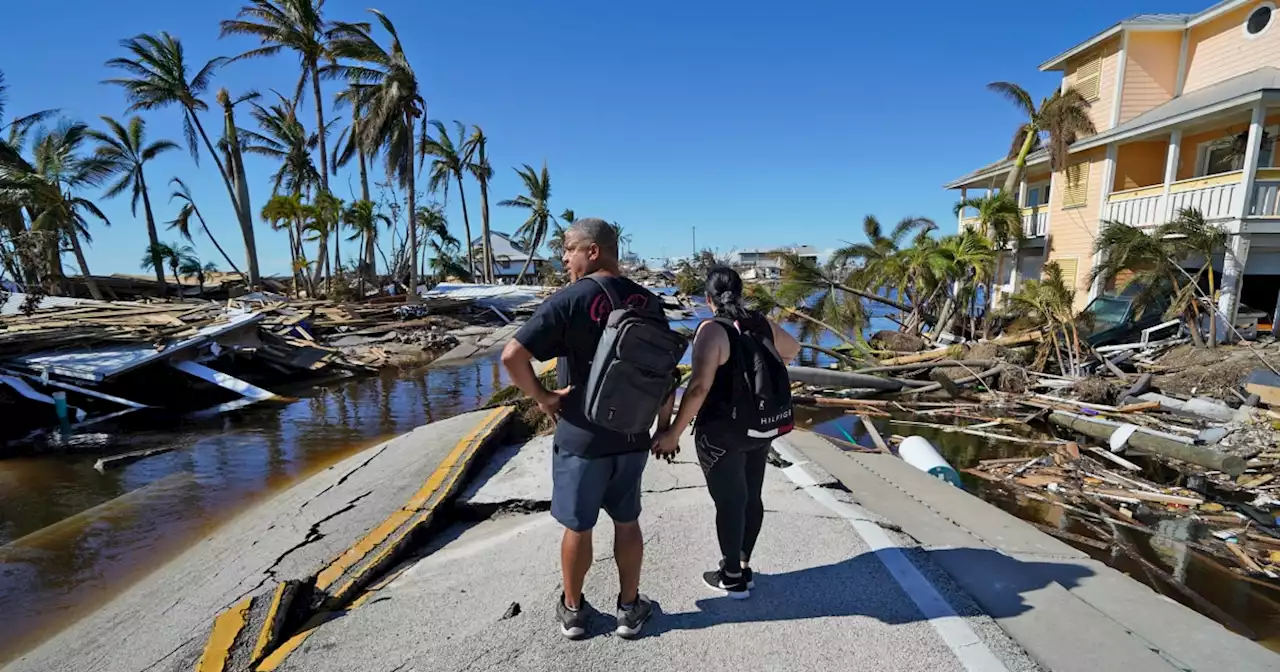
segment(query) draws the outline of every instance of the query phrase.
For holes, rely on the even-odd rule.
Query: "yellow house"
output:
[[[1058,261],[1068,282],[1075,285],[1078,309],[1103,289],[1088,282],[1094,263],[1093,243],[1102,222],[1112,220],[1138,226],[1153,226],[1168,220],[1181,208],[1195,208],[1230,234],[1227,253],[1213,264],[1224,275],[1219,306],[1232,316],[1240,303],[1271,313],[1277,306],[1280,282],[1280,178],[1275,147],[1280,131],[1280,13],[1272,0],[1226,0],[1195,14],[1148,14],[1124,20],[1041,64],[1041,71],[1062,73],[1062,87],[1073,86],[1091,101],[1090,115],[1098,132],[1071,145],[1067,169],[1050,173],[1047,151],[1031,154],[1018,194],[1027,241],[1015,253],[998,290],[1011,291],[1021,278],[1038,277],[1045,261]],[[945,185],[965,196],[1002,187],[1013,162],[1002,160]]]

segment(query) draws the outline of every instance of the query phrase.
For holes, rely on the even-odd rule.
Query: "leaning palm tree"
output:
[[[145,215],[149,241],[153,250],[158,249],[158,234],[144,171],[145,164],[167,151],[178,149],[178,144],[168,140],[160,140],[147,144],[144,121],[136,116],[129,120],[127,128],[114,118],[102,116],[108,131],[90,130],[87,135],[99,143],[95,155],[118,180],[105,191],[105,197],[113,198],[129,190],[131,195],[131,212],[136,218],[138,202],[142,201]],[[167,286],[164,279],[162,265],[158,257],[153,264],[160,289],[160,296],[165,297]]]
[[[174,177],[170,179],[170,184],[174,189],[170,197],[170,202],[176,199],[183,203],[176,218],[168,223],[168,229],[176,229],[181,237],[189,242],[194,241],[189,228],[192,214],[197,219],[203,231],[233,271],[239,274],[243,274],[212,234],[206,222],[195,203],[190,189],[181,178]]]
[[[533,257],[547,234],[549,223],[553,218],[550,212],[548,203],[551,193],[551,185],[546,162],[539,173],[527,164],[516,170],[524,184],[527,192],[512,199],[500,201],[498,206],[523,208],[529,211],[529,218],[516,230],[516,235],[524,237],[528,242],[525,250],[526,256],[525,263],[516,280],[519,285],[531,265]]]
[[[1069,146],[1081,137],[1094,134],[1096,129],[1088,113],[1090,102],[1074,88],[1055,91],[1052,96],[1043,99],[1037,108],[1028,92],[1017,84],[1000,81],[988,84],[988,89],[1009,99],[1027,118],[1015,132],[1008,157],[1016,161],[1004,184],[1003,192],[1015,194],[1029,154],[1045,145],[1042,133],[1047,136],[1051,170],[1058,171],[1066,168]]]
[[[378,10],[370,10],[391,38],[390,50],[385,49],[374,40],[367,26],[341,22],[332,29],[330,49],[334,57],[352,60],[357,64],[334,63],[321,69],[322,75],[351,82],[354,100],[368,113],[359,130],[362,145],[367,148],[379,148],[385,157],[388,176],[396,178],[407,193],[409,266],[409,304],[418,304],[418,234],[416,216],[415,161],[417,125],[423,126],[420,133],[425,136],[426,102],[419,92],[419,83],[406,55],[393,23]]]
[[[490,215],[488,186],[494,172],[487,158],[487,138],[479,125],[473,125],[473,133],[467,141],[468,149],[467,154],[470,158],[465,167],[478,182],[481,194],[482,233],[483,281],[489,283],[495,282],[493,265],[494,261],[491,243]]]
[[[429,123],[436,129],[437,137],[433,138],[426,134],[421,137],[419,150],[424,162],[427,156],[434,157],[431,164],[428,188],[431,193],[442,193],[443,201],[447,203],[450,180],[456,181],[463,214],[468,264],[473,268],[477,267],[475,263],[469,218],[463,183],[463,176],[471,159],[473,148],[470,142],[464,139],[465,127],[461,122],[454,121],[460,145],[455,145],[444,124],[436,119]]]
[[[28,293],[34,296],[40,282],[40,264],[30,244],[35,241],[28,230],[21,202],[16,199],[0,199],[0,231],[7,236],[7,242],[12,245],[12,256],[6,257],[6,266],[14,280],[21,280],[27,287]],[[0,177],[6,172],[29,173],[34,169],[22,155],[30,130],[57,114],[57,110],[45,110],[5,121],[6,89],[3,72],[0,70]],[[0,245],[0,253],[6,252],[4,245]]]
[[[331,27],[324,17],[322,11],[324,0],[251,0],[237,12],[237,19],[221,21],[221,36],[242,35],[258,38],[261,46],[231,59],[236,60],[273,56],[286,49],[297,53],[301,70],[293,101],[298,102],[309,78],[315,106],[320,162],[320,189],[328,191],[328,166],[324,104],[320,83],[320,62],[333,59],[329,46]]]
[[[615,230],[618,242],[621,247],[628,252],[632,238],[631,234],[627,233],[622,225],[615,221],[610,224]]]
[[[895,285],[903,274],[900,268],[898,253],[908,235],[935,229],[937,224],[926,218],[908,217],[900,220],[887,235],[883,231],[883,227],[874,215],[866,215],[863,225],[866,241],[845,246],[836,250],[831,257],[831,269],[841,271],[839,279],[842,291],[895,308],[903,312],[908,312],[912,309],[901,301],[901,296],[887,297],[880,294]],[[865,287],[871,291],[856,288]]]
[[[352,105],[352,117],[348,126],[342,129],[335,143],[330,160],[330,170],[335,176],[339,168],[346,166],[354,156],[358,158],[358,162],[362,201],[372,201],[369,183],[368,170],[369,154],[360,140],[360,130],[363,119],[362,105],[358,102],[350,103],[355,97],[355,89],[346,89],[335,97],[336,106],[341,107],[348,104]]]
[[[1200,305],[1197,295],[1198,277],[1187,278],[1178,261],[1187,255],[1179,240],[1166,234],[1170,231],[1163,226],[1151,231],[1114,221],[1104,221],[1100,232],[1095,241],[1094,250],[1100,261],[1090,273],[1089,282],[1113,283],[1122,272],[1131,273],[1126,285],[1136,287],[1133,304],[1137,306],[1158,305],[1163,295],[1171,290],[1173,299],[1165,315],[1168,319],[1181,318],[1196,347],[1204,346],[1204,341],[1199,329]]]
[[[105,65],[124,71],[127,76],[109,79],[104,82],[124,87],[130,105],[126,111],[151,110],[177,105],[182,108],[184,137],[192,156],[198,161],[198,135],[215,161],[240,225],[245,244],[250,285],[256,286],[260,283],[252,216],[247,201],[239,197],[229,173],[200,122],[197,112],[207,111],[208,107],[199,97],[208,87],[214,72],[227,59],[219,57],[210,60],[189,79],[184,49],[180,41],[165,31],[156,35],[142,34],[120,42],[131,56],[111,59]]]
[[[1228,241],[1228,235],[1225,229],[1208,223],[1198,209],[1181,209],[1173,220],[1157,228],[1155,235],[1172,241],[1176,252],[1183,258],[1196,257],[1203,261],[1200,268],[1195,274],[1194,278],[1196,286],[1200,277],[1207,275],[1209,298],[1216,296],[1216,281],[1212,261],[1214,256],[1224,251]],[[1229,316],[1218,315],[1216,305],[1212,309],[1216,317],[1209,320],[1209,348],[1215,348],[1218,340],[1217,328],[1219,319],[1228,320]]]
[[[1005,298],[1007,309],[1012,313],[1019,316],[1014,322],[1020,326],[1041,328],[1047,336],[1039,344],[1033,368],[1040,370],[1051,354],[1056,358],[1061,374],[1075,376],[1080,374],[1081,354],[1077,320],[1073,308],[1075,293],[1065,282],[1059,264],[1054,261],[1045,264],[1042,279],[1030,279]]]
[[[274,230],[285,230],[288,236],[291,259],[291,267],[294,274],[295,288],[300,288],[306,283],[300,282],[299,268],[305,269],[308,265],[301,243],[301,237],[303,222],[306,215],[305,207],[302,203],[300,195],[274,195],[264,206],[261,212],[261,217],[270,224]]]
[[[360,277],[361,283],[376,276],[376,260],[374,255],[378,231],[378,222],[390,225],[390,219],[385,215],[375,211],[375,205],[371,201],[361,200],[353,203],[345,209],[342,215],[343,222],[353,231],[348,241],[360,241]],[[363,296],[363,283],[361,290]]]

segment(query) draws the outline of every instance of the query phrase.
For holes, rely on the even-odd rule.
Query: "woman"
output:
[[[706,284],[707,300],[718,319],[703,321],[694,337],[691,376],[674,424],[655,438],[653,449],[658,456],[675,454],[682,431],[696,416],[695,441],[699,461],[706,477],[709,492],[715,504],[717,534],[722,558],[717,569],[702,574],[707,585],[736,599],[747,599],[754,584],[749,560],[763,522],[763,504],[761,498],[769,440],[748,438],[746,429],[733,419],[735,357],[741,356],[734,342],[748,330],[771,340],[784,363],[796,357],[801,347],[795,338],[759,313],[745,308],[742,299],[743,282],[736,271],[719,266],[709,272]],[[732,328],[722,320],[733,322]]]

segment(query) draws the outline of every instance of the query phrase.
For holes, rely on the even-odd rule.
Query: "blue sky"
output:
[[[925,215],[954,230],[954,194],[941,189],[942,183],[1001,156],[1019,119],[1008,103],[983,89],[989,80],[1016,80],[1039,98],[1059,84],[1055,74],[1037,72],[1037,64],[1133,13],[1201,10],[1210,0],[1079,1],[1066,13],[1008,0],[979,3],[762,2],[758,0],[624,3],[520,0],[463,1],[380,0],[374,3],[396,23],[435,119],[482,125],[490,138],[493,202],[521,193],[512,166],[548,163],[552,178],[552,208],[619,221],[634,235],[633,250],[645,258],[688,254],[696,226],[698,246],[719,249],[806,243],[825,250],[859,238],[864,214],[890,222],[907,215]],[[234,0],[135,0],[127,4],[68,0],[59,3],[11,2],[3,11],[9,39],[0,44],[0,64],[9,84],[8,117],[56,106],[68,117],[100,126],[99,114],[125,118],[121,90],[98,82],[113,75],[102,63],[122,53],[118,41],[141,32],[169,31],[183,40],[190,62],[235,55],[255,44],[243,38],[218,39],[218,20],[233,17],[241,3]],[[172,152],[147,167],[159,222],[176,215],[166,183],[174,175],[187,179],[215,233],[239,262],[242,248],[225,191],[207,155],[197,167],[185,152]],[[97,229],[88,257],[94,273],[136,272],[146,244],[145,223],[129,213],[128,197],[99,201],[114,226]],[[249,89],[290,91],[297,78],[295,58],[285,56],[233,64],[219,71],[207,100],[223,85],[236,95]],[[258,241],[264,273],[287,272],[286,238],[259,224]],[[144,112],[151,138],[181,139],[180,111]],[[269,198],[270,161],[248,158],[255,211]],[[368,1],[328,0],[324,11],[333,19],[365,20]],[[493,207],[494,229],[512,232],[523,220],[522,211]],[[353,170],[331,179],[331,188],[344,199],[359,191]],[[449,192],[450,223],[461,238],[462,218],[455,191]],[[206,238],[196,235],[200,257],[221,262]],[[315,113],[308,99],[301,118],[312,127]],[[479,194],[470,182],[471,204]]]

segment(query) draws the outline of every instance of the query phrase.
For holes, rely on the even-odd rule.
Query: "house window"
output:
[[[1197,177],[1219,174],[1243,169],[1248,137],[1247,131],[1242,133],[1218,139],[1201,145],[1198,166]],[[1265,128],[1258,157],[1258,167],[1264,168],[1273,166],[1273,155],[1279,126]]]
[[[1028,188],[1027,199],[1024,207],[1033,207],[1047,205],[1049,194],[1049,184],[1042,184],[1040,185],[1032,186]]]
[[[1243,27],[1246,39],[1253,39],[1258,37],[1264,33],[1270,27],[1275,9],[1275,5],[1271,2],[1264,2],[1254,9],[1248,16]]]

